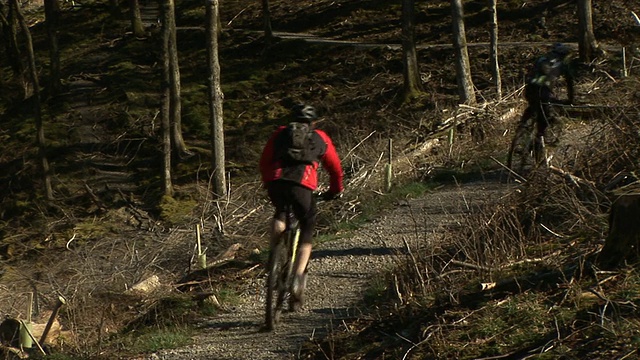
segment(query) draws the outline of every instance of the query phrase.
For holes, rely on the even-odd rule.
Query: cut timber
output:
[[[153,275],[137,283],[127,290],[126,293],[130,294],[139,295],[147,295],[153,292],[161,287],[162,285],[158,276],[157,275]]]
[[[640,206],[640,194],[626,194],[618,197],[612,204],[609,216],[609,232],[604,246],[598,258],[598,263],[601,268],[606,269],[611,269],[617,266],[624,261],[637,261],[639,253],[640,239]]]
[[[240,243],[235,243],[228,248],[211,262],[209,262],[205,268],[192,271],[185,275],[176,285],[178,291],[182,292],[191,291],[193,287],[203,282],[208,282],[212,273],[216,272],[220,266],[234,260],[237,253],[241,247]]]

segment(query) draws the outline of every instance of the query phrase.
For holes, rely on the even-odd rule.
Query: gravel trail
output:
[[[507,185],[491,180],[444,187],[426,194],[423,198],[402,201],[396,205],[395,209],[358,230],[352,237],[326,242],[315,247],[310,265],[305,309],[297,313],[284,313],[276,330],[270,334],[259,331],[264,319],[264,277],[248,283],[242,301],[237,307],[218,316],[201,320],[193,346],[163,351],[150,355],[146,359],[196,360],[203,359],[296,359],[304,342],[314,338],[322,337],[344,319],[360,316],[361,312],[357,305],[369,283],[380,271],[393,265],[404,248],[403,238],[409,242],[426,241],[442,232],[444,226],[455,224],[461,217],[486,200],[495,198],[507,190]]]

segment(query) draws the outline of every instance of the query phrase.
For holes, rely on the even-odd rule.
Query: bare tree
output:
[[[109,11],[111,15],[112,16],[117,17],[120,15],[119,0],[110,0],[108,1],[109,7]]]
[[[422,91],[422,86],[417,56],[415,41],[415,18],[414,14],[415,0],[402,0],[402,46],[403,60],[404,92],[403,96],[405,101],[409,101],[413,98],[417,97]]]
[[[25,72],[20,49],[17,38],[19,24],[16,15],[16,9],[14,9],[13,2],[10,2],[7,11],[6,18],[3,13],[0,20],[2,21],[5,43],[6,52],[11,68],[19,83],[22,89],[22,98],[26,99],[30,94],[28,82],[25,76]]]
[[[129,0],[129,5],[130,15],[131,19],[132,31],[135,37],[144,37],[145,33],[144,26],[142,22],[139,1],[137,0]]]
[[[269,46],[272,42],[273,34],[271,23],[271,16],[270,11],[269,0],[262,0],[263,15],[263,19],[265,34],[265,45]]]
[[[579,56],[581,61],[585,62],[589,62],[593,60],[595,56],[595,52],[599,49],[599,47],[594,35],[592,17],[592,0],[578,0],[577,6],[579,33]]]
[[[476,99],[471,75],[464,22],[464,14],[462,0],[451,0],[452,12],[452,17],[454,41],[454,50],[456,57],[456,71],[458,87],[458,91],[461,103],[468,103],[472,104],[476,103]]]
[[[496,96],[498,101],[502,99],[501,82],[501,77],[498,58],[498,29],[497,6],[497,0],[489,0],[489,8],[491,16],[490,47],[490,51],[491,71],[495,87],[496,85]]]
[[[223,122],[223,95],[220,83],[220,69],[218,53],[219,0],[206,0],[207,57],[209,72],[208,82],[210,121],[211,135],[212,157],[212,171],[213,193],[220,197],[226,195],[225,168],[225,154]]]
[[[45,23],[47,31],[49,44],[50,69],[49,78],[49,92],[50,96],[55,96],[59,94],[61,85],[60,76],[60,53],[58,43],[58,38],[57,34],[60,16],[60,8],[58,0],[44,0],[45,14]]]
[[[165,0],[165,5],[167,14],[165,17],[166,26],[169,33],[169,48],[170,76],[171,108],[170,112],[171,116],[171,127],[172,147],[177,160],[185,156],[189,156],[190,152],[187,149],[182,135],[181,114],[181,83],[177,42],[175,15],[175,5],[174,0]]]
[[[33,93],[35,117],[36,129],[36,140],[38,148],[38,152],[44,184],[45,195],[48,200],[53,200],[53,191],[51,183],[50,169],[46,153],[45,137],[42,116],[39,83],[33,47],[33,43],[29,28],[19,8],[18,0],[11,0],[10,5],[13,9],[16,17],[24,34],[26,42],[26,49],[28,57],[28,66],[30,77],[33,87]]]
[[[7,38],[6,32],[7,34],[8,24],[9,26],[5,13],[6,13],[5,6],[1,1],[0,4],[0,38],[5,39]],[[1,87],[4,82],[4,69],[0,68],[0,85]],[[0,61],[2,61],[3,57],[3,55],[7,52],[3,52],[1,53],[0,54]]]
[[[162,133],[161,137],[163,160],[162,165],[163,195],[172,197],[174,193],[172,182],[171,157],[171,152],[172,148],[171,141],[171,82],[170,45],[171,31],[168,25],[170,22],[168,17],[172,15],[168,10],[168,0],[162,6],[162,55],[162,77],[161,90],[162,94],[161,117],[161,129]]]

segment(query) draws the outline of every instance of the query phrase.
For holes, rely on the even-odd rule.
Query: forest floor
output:
[[[309,270],[309,279],[305,309],[297,313],[286,313],[275,331],[268,333],[261,332],[261,327],[264,323],[264,275],[243,284],[242,299],[236,306],[220,315],[209,318],[199,319],[193,345],[181,348],[156,352],[145,359],[297,359],[319,339],[323,338],[333,331],[350,332],[346,321],[369,319],[373,321],[378,315],[369,313],[377,311],[364,302],[368,296],[372,302],[378,295],[375,291],[386,286],[382,281],[386,271],[399,263],[407,260],[407,246],[419,243],[428,243],[443,235],[443,230],[458,223],[462,217],[471,213],[487,201],[497,201],[511,186],[501,182],[498,176],[487,174],[491,177],[457,185],[449,185],[429,193],[422,198],[402,201],[394,209],[346,237],[321,243],[315,247]],[[399,338],[398,334],[388,334],[392,338]]]
[[[196,359],[331,358],[332,332],[357,336],[364,327],[352,325],[356,318],[374,327],[394,312],[375,301],[389,294],[386,270],[407,260],[408,247],[440,240],[461,223],[459,219],[519,188],[506,181],[502,166],[509,140],[524,105],[521,94],[524,74],[533,60],[557,40],[576,46],[574,1],[514,1],[502,4],[500,30],[503,99],[496,102],[489,65],[486,1],[472,1],[465,5],[467,37],[479,104],[459,108],[450,35],[449,2],[420,3],[415,34],[425,95],[413,104],[399,104],[402,81],[399,16],[401,4],[382,1],[271,1],[274,30],[284,36],[269,49],[264,49],[260,3],[224,2],[220,55],[225,96],[225,129],[230,195],[224,202],[210,199],[207,167],[209,163],[206,94],[202,80],[206,72],[201,2],[183,1],[178,17],[183,93],[183,123],[186,142],[195,154],[176,165],[176,202],[158,210],[159,80],[157,29],[150,28],[148,39],[132,38],[125,13],[114,22],[101,4],[66,5],[62,29],[63,76],[66,92],[45,107],[57,202],[48,205],[41,198],[32,138],[31,103],[9,97],[18,92],[15,83],[3,82],[0,135],[0,311],[24,319],[28,292],[36,293],[35,322],[43,324],[60,293],[69,299],[60,316],[53,349],[86,358],[129,358]],[[307,307],[299,314],[286,314],[280,327],[272,334],[259,332],[263,309],[264,264],[270,208],[256,173],[257,158],[268,134],[283,121],[288,105],[297,100],[315,104],[324,116],[321,126],[335,139],[348,177],[344,201],[323,205],[318,242],[311,265]],[[578,107],[563,115],[566,126],[552,163],[569,171],[596,129],[608,120],[601,110],[638,109],[638,76],[637,29],[628,15],[640,2],[616,0],[594,5],[597,38],[610,54],[582,67],[577,86]],[[202,225],[203,245],[213,263],[226,249],[241,244],[233,260],[214,267],[190,292],[175,291],[186,274],[194,273],[194,225]],[[140,351],[122,338],[185,322],[196,327],[189,337],[192,345],[171,344]],[[438,184],[420,197],[385,195],[381,178],[389,139],[393,139],[394,169],[398,187],[413,182]],[[190,300],[202,289],[214,292],[220,302],[213,314],[206,314]],[[132,286],[153,276],[160,278],[159,294],[141,298],[128,291]],[[413,346],[398,328],[396,334],[382,334],[383,339],[404,352]],[[40,58],[46,58],[45,29],[34,19],[33,32]],[[621,78],[621,46],[628,46],[629,78]],[[608,174],[587,174],[600,185],[608,180]],[[378,334],[358,340],[364,345],[378,340]],[[380,199],[391,199],[393,205],[379,205]],[[452,119],[461,123],[449,134]],[[12,73],[3,62],[3,75]]]

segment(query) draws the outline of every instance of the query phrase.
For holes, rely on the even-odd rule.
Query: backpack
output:
[[[300,122],[291,122],[284,131],[286,136],[285,146],[283,150],[283,160],[289,164],[312,164],[315,159],[313,153],[313,144],[311,139],[314,132],[312,128],[311,124]]]
[[[556,56],[546,55],[537,60],[532,70],[530,77],[531,78],[530,82],[537,85],[544,86],[551,86],[554,81],[558,78],[563,70],[564,63],[562,59]]]

